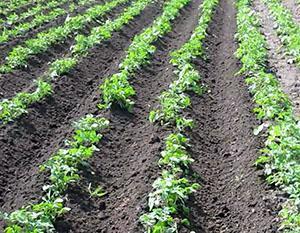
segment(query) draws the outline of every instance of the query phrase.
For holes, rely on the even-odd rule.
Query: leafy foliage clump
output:
[[[264,167],[267,181],[280,187],[290,195],[290,200],[285,204],[283,210],[279,213],[283,220],[282,227],[288,232],[300,232],[299,210],[300,196],[299,188],[300,186],[300,165],[299,160],[300,146],[300,130],[299,125],[293,115],[293,107],[288,97],[282,90],[279,83],[274,74],[270,73],[266,70],[267,62],[267,53],[266,40],[259,30],[259,20],[250,6],[252,0],[240,0],[237,2],[238,12],[237,16],[238,26],[238,31],[236,36],[239,42],[239,46],[236,55],[242,62],[242,68],[239,73],[247,76],[246,81],[253,96],[253,99],[256,105],[254,111],[259,119],[265,122],[254,131],[256,135],[267,126],[268,139],[265,143],[265,148],[261,150],[262,155],[257,159],[256,164]],[[292,35],[291,26],[294,23],[289,18],[286,11],[281,8],[277,0],[264,0],[269,6],[275,17],[279,22],[280,31],[286,35],[286,41],[287,45],[294,47],[296,52],[300,47],[296,44],[292,44],[290,40]],[[282,29],[283,24],[288,28]],[[299,40],[299,30],[298,32],[298,42]]]
[[[37,89],[32,93],[21,93],[17,94],[12,100],[5,99],[0,102],[0,123],[5,124],[14,120],[14,119],[27,112],[27,110],[26,110],[29,105],[42,99],[46,96],[51,95],[53,90],[51,84],[48,83],[41,80],[37,80],[39,81],[36,81]]]
[[[119,67],[120,69],[119,73],[115,74],[107,79],[100,87],[101,91],[102,101],[99,105],[101,109],[110,107],[114,103],[119,104],[121,107],[131,111],[134,103],[130,98],[134,96],[135,92],[128,80],[141,66],[147,64],[152,54],[155,52],[156,48],[153,44],[159,38],[171,30],[171,21],[175,19],[178,15],[181,8],[187,4],[191,0],[184,0],[174,1],[170,1],[165,3],[162,15],[157,18],[150,27],[146,28],[143,32],[136,36],[134,38],[126,53],[126,55]]]
[[[110,38],[113,31],[119,30],[126,24],[127,24],[145,8],[152,0],[140,0],[133,3],[132,5],[125,9],[121,15],[113,21],[109,20],[103,25],[93,28],[91,34],[87,36],[83,35],[78,35],[75,40],[76,42],[72,47],[71,52],[71,56],[55,60],[50,65],[49,71],[40,78],[50,81],[67,73],[76,66],[82,57],[88,54],[88,50],[94,46],[100,43],[104,40]],[[28,105],[41,100],[52,93],[51,84],[45,81],[38,81],[40,85],[33,94],[24,92],[18,93],[15,97],[10,100],[6,99],[0,102],[0,122],[4,124],[14,120],[14,119],[27,112]],[[55,34],[64,35],[64,28],[60,27],[52,29],[57,30],[54,34],[46,32],[40,39],[35,39],[31,40],[31,49],[36,49],[36,52],[47,49],[48,44],[53,40],[52,36]],[[106,4],[97,6],[88,10],[89,14],[96,18],[98,14],[102,14],[110,9],[127,0],[116,0]],[[20,62],[20,59],[25,61],[29,55],[28,48],[20,46],[12,51],[19,54],[8,59],[17,59],[16,63]],[[82,18],[75,18],[68,19],[68,25],[72,28],[80,28]],[[124,96],[123,92],[116,91],[115,95],[120,96]],[[12,69],[8,66],[2,66],[3,69]],[[126,106],[130,107],[132,105],[129,101]],[[115,81],[124,81],[118,79]],[[126,90],[129,92],[132,90],[128,89]],[[130,93],[125,92],[125,95]],[[50,88],[51,90],[45,91]]]
[[[57,217],[70,210],[70,209],[64,206],[64,201],[62,196],[68,187],[69,184],[76,182],[79,178],[79,167],[94,154],[92,153],[97,150],[96,144],[101,140],[102,136],[99,132],[108,127],[109,122],[104,118],[95,117],[91,115],[87,115],[74,124],[75,131],[71,139],[65,143],[65,148],[58,150],[46,163],[41,166],[41,171],[50,171],[50,184],[42,186],[45,193],[40,203],[26,206],[9,214],[1,214],[0,218],[4,219],[8,225],[5,230],[5,233],[30,233],[34,232],[38,233],[43,232],[54,232],[53,222]],[[96,190],[91,193],[96,196],[104,193],[100,190]]]
[[[191,164],[194,161],[187,152],[188,140],[182,133],[172,133],[166,139],[165,148],[161,153],[161,157],[159,161],[159,165],[164,167],[160,177],[155,180],[153,184],[153,191],[149,194],[148,205],[148,212],[141,216],[140,220],[146,230],[147,233],[177,233],[179,229],[179,224],[189,225],[189,220],[186,218],[180,219],[180,216],[187,214],[189,210],[185,204],[191,194],[195,192],[200,188],[199,184],[190,182],[184,175],[187,174]],[[202,42],[206,35],[206,30],[213,14],[214,7],[218,4],[218,0],[204,0],[201,6],[202,10],[198,25],[188,42],[183,45],[180,49],[171,54],[171,64],[176,67],[175,74],[179,77],[170,86],[168,90],[163,92],[159,97],[160,104],[159,108],[150,112],[149,119],[152,123],[160,120],[161,124],[176,126],[177,131],[183,132],[188,126],[190,128],[194,125],[192,119],[186,119],[183,115],[183,110],[191,105],[190,99],[186,92],[193,92],[197,94],[202,94],[203,90],[199,84],[200,76],[197,70],[195,70],[192,64],[192,59],[202,55]]]
[[[153,184],[153,190],[149,195],[148,204],[149,212],[141,216],[140,220],[147,232],[178,232],[178,223],[189,223],[186,218],[180,221],[179,218],[175,218],[174,216],[178,215],[182,212],[186,213],[188,209],[185,204],[191,194],[197,191],[200,187],[200,185],[196,183],[192,183],[186,178],[182,177],[184,170],[188,170],[190,165],[193,161],[187,153],[186,148],[188,139],[181,134],[177,133],[178,134],[171,134],[167,137],[165,150],[161,152],[162,157],[159,161],[159,164],[167,168],[162,171],[162,172],[160,177],[155,180]]]

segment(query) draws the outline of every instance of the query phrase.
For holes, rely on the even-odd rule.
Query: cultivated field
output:
[[[295,0],[56,0],[1,0],[0,8],[0,232],[11,233],[85,232],[118,233],[300,233],[300,76],[300,2]]]

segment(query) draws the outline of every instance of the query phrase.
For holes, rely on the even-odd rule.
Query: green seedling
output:
[[[97,188],[92,188],[92,184],[90,183],[88,187],[88,191],[91,197],[97,197],[99,198],[104,196],[108,193],[100,186],[95,187]]]

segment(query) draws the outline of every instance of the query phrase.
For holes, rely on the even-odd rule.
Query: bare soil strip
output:
[[[70,48],[74,43],[74,36],[70,37],[62,43],[59,43],[52,46],[45,52],[31,57],[28,62],[28,67],[19,69],[13,72],[8,74],[4,74],[0,76],[0,98],[9,98],[15,96],[16,93],[23,91],[29,91],[32,89],[36,90],[36,86],[34,86],[32,81],[36,79],[42,75],[49,68],[49,64],[55,60],[61,57],[70,52]],[[124,7],[130,4],[122,4],[114,9],[101,19],[104,23],[108,19],[112,19],[117,17]],[[87,34],[90,32],[92,28],[101,24],[98,22],[93,22],[84,28],[80,33]]]
[[[63,15],[58,17],[54,20],[50,22],[44,24],[36,28],[29,30],[26,34],[18,36],[10,40],[6,43],[0,45],[0,61],[1,65],[3,63],[5,58],[12,48],[18,45],[23,43],[24,41],[34,37],[36,34],[40,32],[48,29],[55,26],[60,25],[65,21],[68,16],[69,15],[65,14]],[[69,14],[71,16],[76,15],[84,11],[93,5],[99,4],[104,2],[104,0],[98,0],[94,2],[95,3],[84,5],[86,6],[78,6],[78,8],[73,12]],[[67,10],[71,2],[69,3],[65,4],[61,7]]]
[[[190,112],[191,118],[196,119],[197,127],[191,132],[192,144],[191,152],[196,161],[193,165],[193,170],[200,175],[200,182],[203,186],[190,203],[192,209],[191,216],[196,232],[203,233],[267,233],[276,232],[278,223],[276,218],[278,201],[273,193],[261,177],[262,172],[257,170],[253,165],[259,154],[258,150],[262,147],[262,143],[253,133],[253,128],[259,124],[255,119],[255,115],[250,112],[253,107],[243,78],[235,75],[239,70],[239,61],[233,56],[238,46],[233,37],[236,31],[236,10],[234,6],[234,0],[221,0],[221,6],[217,11],[207,39],[207,48],[208,58],[207,62],[199,61],[198,67],[203,76],[204,81],[210,91],[200,98],[195,96],[192,98],[193,108]]]
[[[285,93],[288,94],[293,103],[295,111],[296,116],[300,117],[300,68],[291,62],[292,58],[285,53],[284,48],[279,38],[276,34],[275,28],[275,24],[268,10],[266,5],[259,0],[253,0],[253,6],[254,10],[258,13],[261,19],[262,31],[266,38],[268,43],[269,49],[268,58],[271,71],[275,73],[278,78]]]
[[[295,1],[297,0],[283,0],[282,3],[285,6],[291,11],[295,20],[300,24],[300,4]]]
[[[16,27],[17,25],[28,22],[31,22],[32,20],[35,16],[36,15],[34,15],[21,19],[17,19],[19,20],[14,23],[10,25],[6,25],[5,29],[12,29]],[[59,6],[57,7],[64,9],[68,9],[68,5],[69,7],[70,3],[74,3],[74,1],[72,1],[62,4]],[[52,8],[48,9],[47,9],[41,12],[41,13],[46,14],[52,10],[54,9]],[[4,31],[2,30],[4,29],[0,29],[0,32]]]
[[[30,201],[38,200],[41,196],[41,190],[42,186],[45,182],[45,175],[38,173],[38,166],[48,159],[58,148],[62,146],[63,142],[72,132],[72,122],[87,113],[93,113],[97,111],[96,105],[99,99],[98,86],[107,75],[115,71],[126,49],[130,43],[130,39],[153,21],[153,20],[161,11],[161,4],[157,4],[146,8],[143,13],[143,17],[137,17],[129,26],[125,27],[123,31],[114,34],[111,40],[95,48],[87,58],[82,61],[70,75],[62,77],[54,84],[55,88],[55,93],[43,102],[33,105],[29,110],[28,115],[22,117],[12,124],[1,129],[0,142],[0,209],[9,212],[20,207]]]
[[[253,135],[253,128],[259,124],[251,111],[253,106],[243,78],[235,75],[239,68],[239,61],[233,56],[238,46],[233,37],[236,31],[236,12],[233,0],[220,0],[220,5],[217,10],[206,40],[207,60],[196,60],[195,62],[209,90],[201,97],[192,95],[193,108],[188,110],[191,118],[195,119],[196,127],[188,133],[191,139],[190,153],[195,160],[192,170],[199,178],[202,188],[190,201],[192,228],[196,233],[276,233],[278,228],[277,214],[280,198],[262,179],[262,171],[258,171],[253,165],[263,141]],[[150,64],[139,71],[131,81],[137,93],[134,112],[130,114],[116,107],[103,114],[112,122],[99,146],[100,150],[92,158],[89,165],[83,169],[81,182],[70,187],[66,194],[68,198],[66,205],[73,209],[56,222],[57,231],[61,233],[76,232],[87,232],[132,233],[144,232],[137,219],[147,207],[147,197],[154,179],[159,175],[157,161],[164,144],[164,139],[170,132],[169,128],[153,125],[148,120],[148,114],[158,102],[157,98],[162,91],[167,89],[173,78],[173,68],[169,63],[169,53],[178,48],[188,40],[198,21],[198,10],[201,0],[193,0],[191,4],[184,9],[174,24],[173,31],[156,43],[157,49]],[[99,100],[99,85],[105,77],[116,72],[125,50],[131,42],[133,36],[149,25],[161,10],[161,4],[149,7],[127,27],[114,35],[110,41],[99,46],[70,74],[59,79],[55,84],[55,92],[53,96],[31,107],[29,113],[0,131],[0,210],[11,211],[30,201],[36,201],[40,198],[42,185],[47,181],[45,175],[38,172],[38,165],[42,163],[63,144],[63,140],[72,133],[71,122],[87,113],[100,114],[96,107]],[[94,186],[101,185],[108,194],[101,198],[91,197],[87,190],[90,183]],[[191,231],[183,228],[179,232],[184,233]],[[4,224],[0,223],[0,232]]]
[[[151,124],[148,119],[149,112],[157,102],[157,98],[161,92],[167,88],[174,76],[169,60],[169,53],[178,48],[188,39],[197,23],[200,0],[195,0],[183,10],[177,20],[173,23],[174,27],[171,32],[155,45],[159,48],[154,55],[150,65],[144,68],[133,78],[131,82],[137,92],[137,96],[133,114],[128,114],[121,110],[115,109],[111,112],[106,113],[111,122],[111,127],[100,147],[100,151],[92,158],[90,168],[96,174],[85,173],[82,182],[68,191],[69,205],[73,210],[57,222],[57,232],[91,232],[91,228],[95,232],[143,232],[143,228],[139,225],[138,218],[147,204],[147,196],[151,189],[152,182],[158,175],[157,161],[163,144],[163,140],[168,133],[168,130]],[[89,182],[96,184],[101,184],[109,194],[103,198],[90,198],[85,189]]]

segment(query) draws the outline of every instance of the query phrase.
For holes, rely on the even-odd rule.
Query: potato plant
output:
[[[61,26],[53,27],[45,31],[38,33],[35,38],[25,41],[25,45],[20,45],[12,49],[6,58],[6,62],[0,66],[0,72],[4,73],[8,73],[14,70],[14,69],[27,66],[27,62],[30,56],[38,54],[47,51],[48,48],[53,45],[62,42],[70,36],[84,28],[84,26],[96,19],[100,18],[113,9],[123,3],[127,2],[129,0],[112,0],[112,1],[105,3],[102,5],[97,5],[90,8],[83,14],[77,15],[72,17],[68,17],[64,24]]]
[[[102,102],[99,105],[100,109],[109,108],[114,102],[123,108],[132,111],[134,101],[129,98],[135,95],[135,91],[129,82],[129,78],[143,65],[148,63],[151,56],[157,48],[153,44],[160,37],[164,35],[171,30],[172,21],[179,15],[179,10],[189,3],[189,0],[181,0],[177,1],[169,1],[165,3],[162,14],[154,21],[152,25],[145,29],[140,34],[135,36],[126,53],[126,56],[119,66],[119,72],[106,79],[104,83],[100,86]]]
[[[238,31],[236,36],[239,42],[239,46],[236,55],[242,62],[242,68],[239,73],[246,77],[246,82],[249,86],[250,91],[256,104],[254,111],[259,119],[264,123],[255,130],[256,135],[261,131],[265,130],[269,134],[264,147],[261,151],[262,155],[257,160],[256,164],[264,167],[268,182],[277,185],[290,195],[290,199],[286,203],[280,214],[283,219],[282,226],[287,232],[296,232],[300,231],[300,217],[298,209],[300,198],[300,191],[299,193],[300,181],[299,177],[300,171],[300,166],[298,158],[299,153],[300,131],[298,124],[293,115],[293,107],[288,97],[282,90],[279,83],[274,74],[268,72],[267,68],[267,55],[266,40],[260,31],[258,18],[252,10],[250,6],[252,0],[240,0],[237,2],[238,12],[237,18],[238,26]]]
[[[164,168],[160,177],[155,180],[153,184],[153,191],[149,194],[148,201],[148,211],[139,218],[147,233],[151,233],[166,232],[175,233],[179,232],[180,225],[185,225],[189,226],[189,221],[185,216],[188,212],[188,208],[185,204],[191,194],[199,189],[200,185],[196,183],[192,183],[184,176],[188,173],[190,166],[194,161],[187,152],[188,142],[188,138],[180,133],[172,133],[166,139],[165,148],[161,153],[161,157],[158,163]],[[202,89],[199,84],[200,76],[197,70],[193,68],[192,59],[202,55],[202,48],[203,40],[206,35],[206,31],[214,13],[214,8],[218,5],[218,1],[204,0],[201,6],[201,15],[198,24],[191,37],[182,47],[171,54],[171,64],[176,67],[175,74],[179,77],[170,86],[169,90],[162,93],[159,98],[160,102],[160,108],[150,112],[149,120],[152,122],[159,121],[163,124],[170,124],[176,126],[176,131],[183,131],[188,127],[192,127],[193,123],[192,119],[186,119],[183,115],[183,110],[191,105],[190,99],[184,92],[192,91],[198,94],[202,94]],[[183,216],[183,219],[178,218]]]
[[[67,73],[79,63],[80,58],[86,55],[89,49],[98,44],[111,37],[111,33],[119,30],[125,25],[129,23],[135,16],[139,15],[142,11],[151,1],[149,0],[139,0],[124,10],[124,12],[119,17],[112,21],[108,20],[104,25],[94,28],[89,36],[78,35],[77,43],[73,46],[71,53],[72,56],[58,59],[51,63],[50,66],[49,71],[40,78],[44,80],[42,82],[43,86],[48,86],[47,91],[45,91],[45,88],[37,88],[33,94],[25,92],[21,92],[11,99],[6,99],[0,102],[0,118],[2,125],[14,120],[21,115],[27,112],[26,108],[27,109],[31,103],[37,102],[43,99],[47,96],[51,94],[52,90],[51,85],[51,80]],[[30,99],[25,101],[22,97],[26,97],[26,99]]]
[[[50,184],[43,186],[44,195],[39,203],[35,204],[30,204],[9,214],[7,213],[2,213],[0,217],[6,221],[7,225],[5,229],[5,233],[26,233],[55,232],[53,224],[54,220],[59,216],[60,216],[71,209],[64,206],[64,200],[63,196],[70,183],[77,182],[80,177],[79,174],[79,167],[92,156],[97,149],[96,146],[102,137],[101,131],[108,127],[109,123],[107,119],[91,115],[87,115],[74,123],[74,133],[72,137],[65,142],[65,148],[59,149],[46,163],[41,166],[41,171],[50,171]]]
[[[291,12],[282,4],[280,0],[263,0],[264,3],[267,4],[271,12],[271,13],[275,20],[278,25],[276,29],[281,39],[281,40],[286,47],[287,52],[292,56],[299,67],[300,67],[300,36],[299,38],[300,32],[300,25],[294,20]]]

